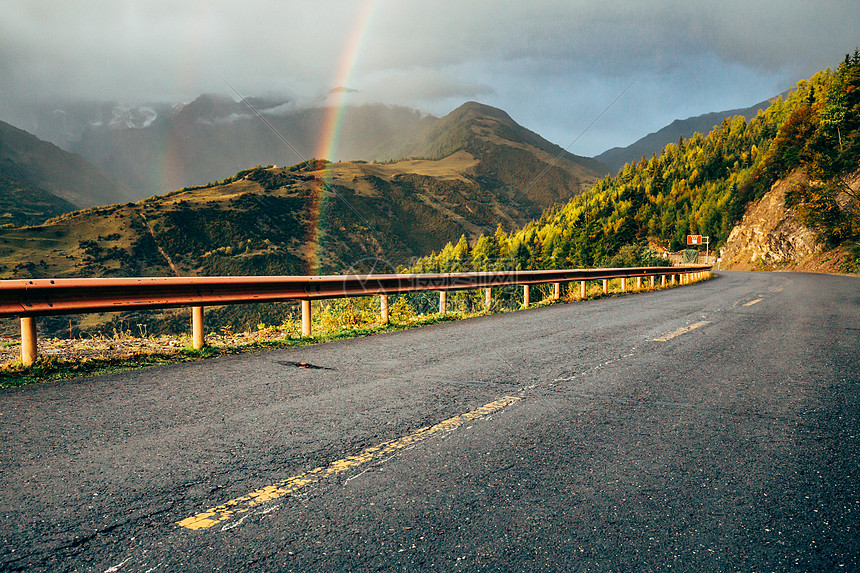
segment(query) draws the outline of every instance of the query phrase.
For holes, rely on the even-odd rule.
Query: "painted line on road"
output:
[[[656,338],[652,341],[664,342],[691,331],[711,323],[711,321],[701,321],[679,329],[673,332],[662,337]]]
[[[742,306],[749,307],[763,300],[762,298],[758,298],[743,304],[745,305]]]
[[[319,467],[304,473],[286,479],[177,522],[179,526],[192,530],[199,530],[208,528],[247,512],[262,504],[290,494],[306,486],[320,482],[326,478],[340,474],[374,460],[387,456],[441,432],[448,432],[457,428],[465,422],[481,418],[497,412],[521,399],[514,396],[506,396],[469,412],[450,418],[432,426],[422,428],[407,436],[367,448],[358,454],[334,461],[325,468]]]

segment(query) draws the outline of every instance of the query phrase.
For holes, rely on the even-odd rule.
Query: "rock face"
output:
[[[806,227],[799,222],[793,209],[785,209],[785,193],[795,183],[801,180],[801,175],[795,174],[779,182],[757,202],[748,208],[741,222],[732,231],[723,250],[723,268],[747,269],[782,267],[795,267],[824,249],[823,245],[819,242],[814,231]]]

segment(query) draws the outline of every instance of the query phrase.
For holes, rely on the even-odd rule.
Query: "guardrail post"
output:
[[[622,292],[626,292],[627,288],[626,287],[626,277],[621,277],[621,288]]]
[[[655,286],[655,277],[656,276],[652,275],[650,277],[650,287],[653,289]]]
[[[24,366],[29,367],[33,365],[37,357],[37,337],[35,317],[21,317],[21,359]]]
[[[553,299],[557,301],[560,297],[560,283],[554,283],[554,288]]]
[[[636,288],[637,290],[641,290],[642,286],[641,287],[642,281],[642,277],[637,277],[636,282],[637,280],[637,284]]]
[[[666,286],[666,275],[661,275],[661,286]]]
[[[603,279],[603,292],[604,294],[608,294],[608,279]]]
[[[388,295],[382,294],[380,297],[380,306],[381,320],[382,324],[389,324],[390,320],[389,311],[389,302]]]
[[[439,314],[447,314],[447,291],[440,291],[439,296]]]
[[[580,283],[581,298],[585,300],[587,293],[586,284],[586,280],[581,280]]]
[[[676,275],[674,274],[671,275],[671,280],[670,284],[673,285],[675,285],[676,279]]]
[[[528,308],[530,305],[530,285],[524,285],[523,288],[523,295],[524,299],[523,306],[524,308]]]
[[[489,312],[491,308],[492,302],[492,288],[486,288],[485,290],[484,307],[485,311]]]
[[[204,333],[204,315],[202,306],[194,306],[192,309],[192,347],[196,350],[200,350],[205,346]]]
[[[301,305],[302,337],[310,337],[312,334],[312,325],[311,300],[301,300]]]

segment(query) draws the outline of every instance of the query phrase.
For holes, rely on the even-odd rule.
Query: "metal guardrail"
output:
[[[655,277],[683,277],[711,271],[711,266],[655,267],[487,272],[431,274],[392,274],[325,276],[197,277],[158,277],[0,280],[0,317],[20,317],[22,328],[22,363],[30,366],[36,358],[36,338],[35,317],[41,316],[164,308],[193,307],[193,344],[197,349],[203,346],[203,306],[293,301],[302,301],[303,336],[311,336],[310,300],[377,295],[383,295],[382,309],[383,321],[387,322],[387,295],[413,292],[440,291],[440,313],[446,311],[446,295],[448,291],[520,285],[524,287],[524,306],[529,307],[528,287],[534,284],[571,282],[580,281],[584,293],[586,281],[603,280],[605,292],[608,279],[621,279],[623,291],[628,278],[650,278],[653,287]]]

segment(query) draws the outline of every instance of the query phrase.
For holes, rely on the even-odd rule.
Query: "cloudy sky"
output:
[[[233,95],[227,83],[244,96],[279,92],[309,100],[341,84],[359,91],[358,100],[405,104],[439,116],[472,99],[504,109],[518,122],[579,155],[593,155],[613,146],[624,146],[676,119],[713,111],[750,106],[793,86],[797,81],[838,62],[860,43],[860,3],[856,0],[495,0],[312,0],[136,0],[4,0],[0,6],[0,119],[11,117],[22,102],[61,97],[137,103],[151,101],[187,101],[205,91]],[[609,109],[584,135],[580,135],[609,105]]]

